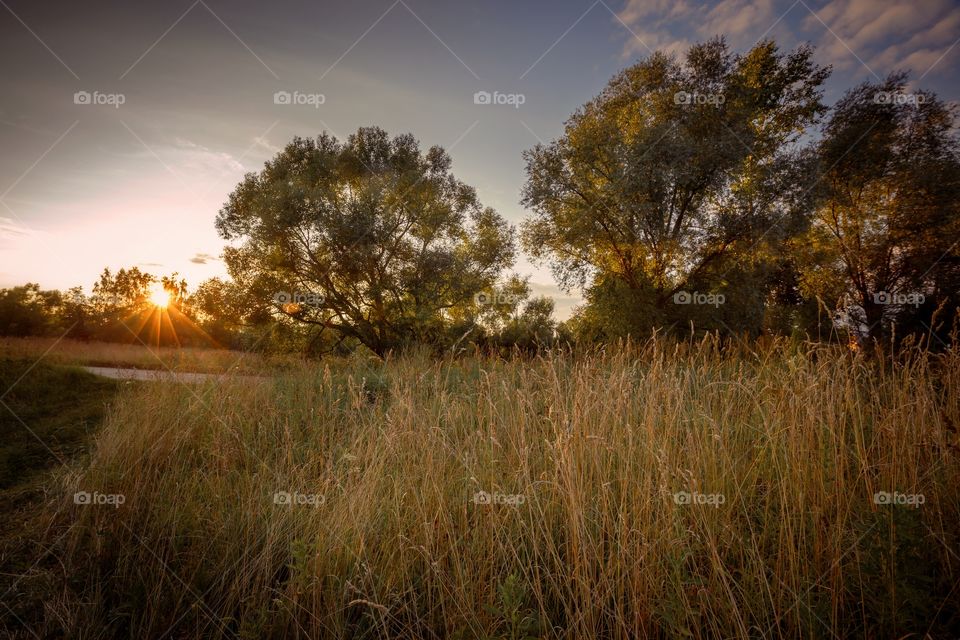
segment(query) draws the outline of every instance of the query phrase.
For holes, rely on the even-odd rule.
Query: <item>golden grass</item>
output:
[[[63,477],[58,519],[68,528],[60,556],[73,587],[48,606],[68,635],[283,638],[404,637],[409,638],[872,637],[956,633],[960,529],[958,442],[960,365],[956,355],[914,355],[893,366],[825,347],[772,344],[755,353],[723,354],[710,340],[697,345],[657,342],[578,356],[556,355],[525,361],[478,359],[437,362],[412,355],[382,364],[363,360],[307,365],[264,382],[146,385],[127,394],[109,416],[92,458]],[[121,506],[73,504],[74,491],[124,495]],[[874,504],[876,491],[923,495],[920,507]],[[277,491],[300,495],[302,504],[275,504]],[[516,497],[474,503],[477,491]]]

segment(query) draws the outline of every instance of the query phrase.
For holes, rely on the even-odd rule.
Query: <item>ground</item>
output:
[[[249,365],[249,375],[195,381],[117,382],[79,372],[70,362],[124,365],[147,361],[150,352],[110,346],[7,343],[2,380],[11,412],[3,425],[6,482],[0,542],[0,629],[10,637],[367,638],[905,637],[949,638],[960,634],[960,500],[960,358],[955,354],[904,353],[896,364],[824,345],[783,342],[725,348],[707,339],[702,344],[653,342],[596,352],[513,359],[474,357],[437,360],[414,354],[383,361],[367,357]],[[225,354],[169,355],[182,361],[225,364]],[[103,496],[104,501],[77,502],[77,493]]]

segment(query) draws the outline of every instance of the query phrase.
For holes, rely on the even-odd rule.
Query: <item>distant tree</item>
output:
[[[156,278],[148,273],[140,271],[138,267],[133,267],[129,269],[121,268],[114,275],[107,267],[102,271],[98,280],[93,286],[90,301],[93,308],[99,316],[106,318],[127,314],[144,305],[150,293],[151,286],[156,282]]]
[[[61,305],[57,312],[60,323],[67,331],[66,336],[74,339],[87,340],[94,337],[94,322],[90,302],[84,294],[81,286],[74,286],[61,294]]]
[[[391,138],[380,128],[362,128],[342,143],[325,133],[315,140],[296,138],[258,174],[248,174],[219,213],[216,227],[223,238],[243,243],[227,248],[223,256],[233,281],[251,298],[268,303],[273,314],[360,342],[379,355],[412,342],[435,340],[446,333],[453,308],[471,304],[474,294],[490,287],[513,261],[513,231],[493,209],[481,207],[474,189],[456,179],[450,172],[451,160],[441,147],[433,147],[424,155],[411,134]]]
[[[198,321],[205,332],[217,343],[225,346],[240,347],[239,335],[244,327],[254,324],[251,320],[250,305],[245,303],[244,294],[235,283],[219,278],[211,278],[201,283],[190,297],[190,305],[195,311]],[[264,312],[263,319],[269,321],[270,315]],[[265,305],[260,306],[265,310]]]
[[[932,321],[933,313],[942,302],[951,311],[958,309],[960,290],[960,157],[953,110],[930,91],[906,92],[906,74],[895,74],[878,83],[864,83],[850,91],[835,105],[819,146],[821,172],[818,207],[811,230],[795,243],[798,254],[803,257],[801,284],[807,296],[820,298],[831,309],[837,309],[855,335],[877,337],[898,326],[924,330]]]
[[[133,340],[141,327],[135,322],[135,317],[146,309],[151,288],[156,281],[155,277],[141,270],[137,267],[119,269],[115,274],[105,267],[97,282],[93,285],[92,294],[88,300],[88,305],[94,326],[94,333],[99,340],[126,342]]]
[[[308,353],[315,350],[311,347],[315,340],[324,341],[306,330],[309,325],[303,325],[288,317],[275,314],[272,308],[272,299],[266,300],[232,281],[219,278],[211,278],[201,284],[189,298],[188,303],[203,331],[218,345],[235,349],[263,352],[294,352]]]
[[[473,343],[485,349],[507,351],[517,348],[523,351],[532,352],[551,346],[558,341],[557,324],[553,317],[554,305],[553,300],[542,296],[530,299],[529,277],[523,278],[513,275],[487,289],[479,292],[474,297],[473,304],[460,307],[450,314],[453,321],[451,332],[457,338],[454,342],[455,346]]]
[[[550,298],[543,296],[538,296],[526,302],[521,313],[510,319],[500,331],[495,340],[500,346],[532,353],[544,348],[548,348],[563,341],[564,336],[558,335],[558,323],[553,319],[554,301]]]
[[[762,322],[768,264],[785,239],[802,228],[805,218],[813,157],[798,147],[799,136],[824,113],[820,88],[829,71],[813,64],[811,48],[802,47],[784,56],[771,41],[761,42],[745,55],[732,55],[722,38],[690,48],[683,62],[659,52],[616,75],[599,96],[579,109],[569,120],[561,139],[526,152],[527,178],[522,201],[535,215],[521,226],[523,246],[536,258],[548,262],[563,288],[586,285],[587,304],[579,311],[593,318],[571,325],[613,334],[644,332],[655,326],[692,320],[721,329],[719,313],[707,306],[674,304],[675,293],[727,293],[724,326],[757,330]]]
[[[134,267],[113,272],[105,268],[88,296],[79,285],[65,291],[43,290],[35,283],[9,289],[0,289],[0,335],[29,336],[43,336],[52,335],[77,339],[127,343],[140,341],[148,344],[210,346],[212,340],[197,328],[186,281],[175,273],[159,279]],[[161,285],[170,297],[168,303],[161,308],[152,302],[151,295]]]
[[[168,276],[161,276],[160,283],[163,288],[170,296],[170,304],[184,310],[189,305],[188,288],[186,280],[182,278],[176,272]]]
[[[60,291],[42,291],[37,283],[27,283],[26,285],[0,290],[0,335],[25,337],[51,335],[61,326],[56,312],[62,303]]]

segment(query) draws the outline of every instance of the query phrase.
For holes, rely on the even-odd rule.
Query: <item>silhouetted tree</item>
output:
[[[929,325],[932,312],[943,301],[956,310],[960,270],[960,155],[954,129],[954,112],[931,92],[905,93],[907,77],[896,73],[880,83],[866,82],[848,92],[834,108],[819,146],[821,166],[820,201],[810,230],[796,245],[797,255],[802,257],[802,285],[807,296],[820,298],[830,307],[840,310],[855,335],[876,337],[898,325]]]

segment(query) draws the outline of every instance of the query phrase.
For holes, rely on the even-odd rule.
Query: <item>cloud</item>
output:
[[[32,235],[36,232],[32,229],[23,225],[8,217],[0,217],[0,239],[15,239]]]
[[[839,69],[853,69],[864,64],[881,78],[894,70],[911,70],[916,76],[928,73],[947,72],[950,68],[949,60],[960,54],[960,45],[953,48],[960,33],[960,15],[953,0],[883,0],[828,0],[822,3],[809,0],[797,3],[792,0],[720,0],[694,3],[683,0],[628,0],[617,16],[650,47],[676,53],[683,51],[692,41],[701,41],[723,34],[734,49],[749,49],[760,37],[775,37],[784,48],[796,46],[801,40],[811,39],[815,42],[823,60]],[[634,37],[625,40],[624,55],[648,55],[644,46]]]
[[[881,78],[894,70],[910,70],[917,75],[936,72],[937,68],[946,72],[949,66],[945,61],[949,50],[960,33],[960,17],[950,0],[928,0],[920,3],[909,0],[888,0],[881,3],[874,0],[833,0],[821,8],[811,7],[817,15],[811,13],[802,20],[803,29],[812,35],[820,32],[819,47],[836,67],[844,69],[860,66],[858,58]]]
[[[196,264],[204,265],[212,261],[218,261],[217,257],[210,254],[204,253],[196,253],[191,259],[190,257],[190,262]]]
[[[775,11],[774,0],[722,0],[714,3],[659,0],[627,0],[626,5],[617,15],[636,37],[630,37],[625,44],[624,56],[648,54],[645,44],[652,49],[678,54],[683,53],[694,41],[704,41],[719,35],[724,35],[734,48],[749,48],[777,23],[778,15]]]
[[[182,157],[180,166],[189,170],[224,175],[233,175],[244,172],[244,166],[229,153],[221,151],[215,151],[187,139],[176,138],[176,147]]]

